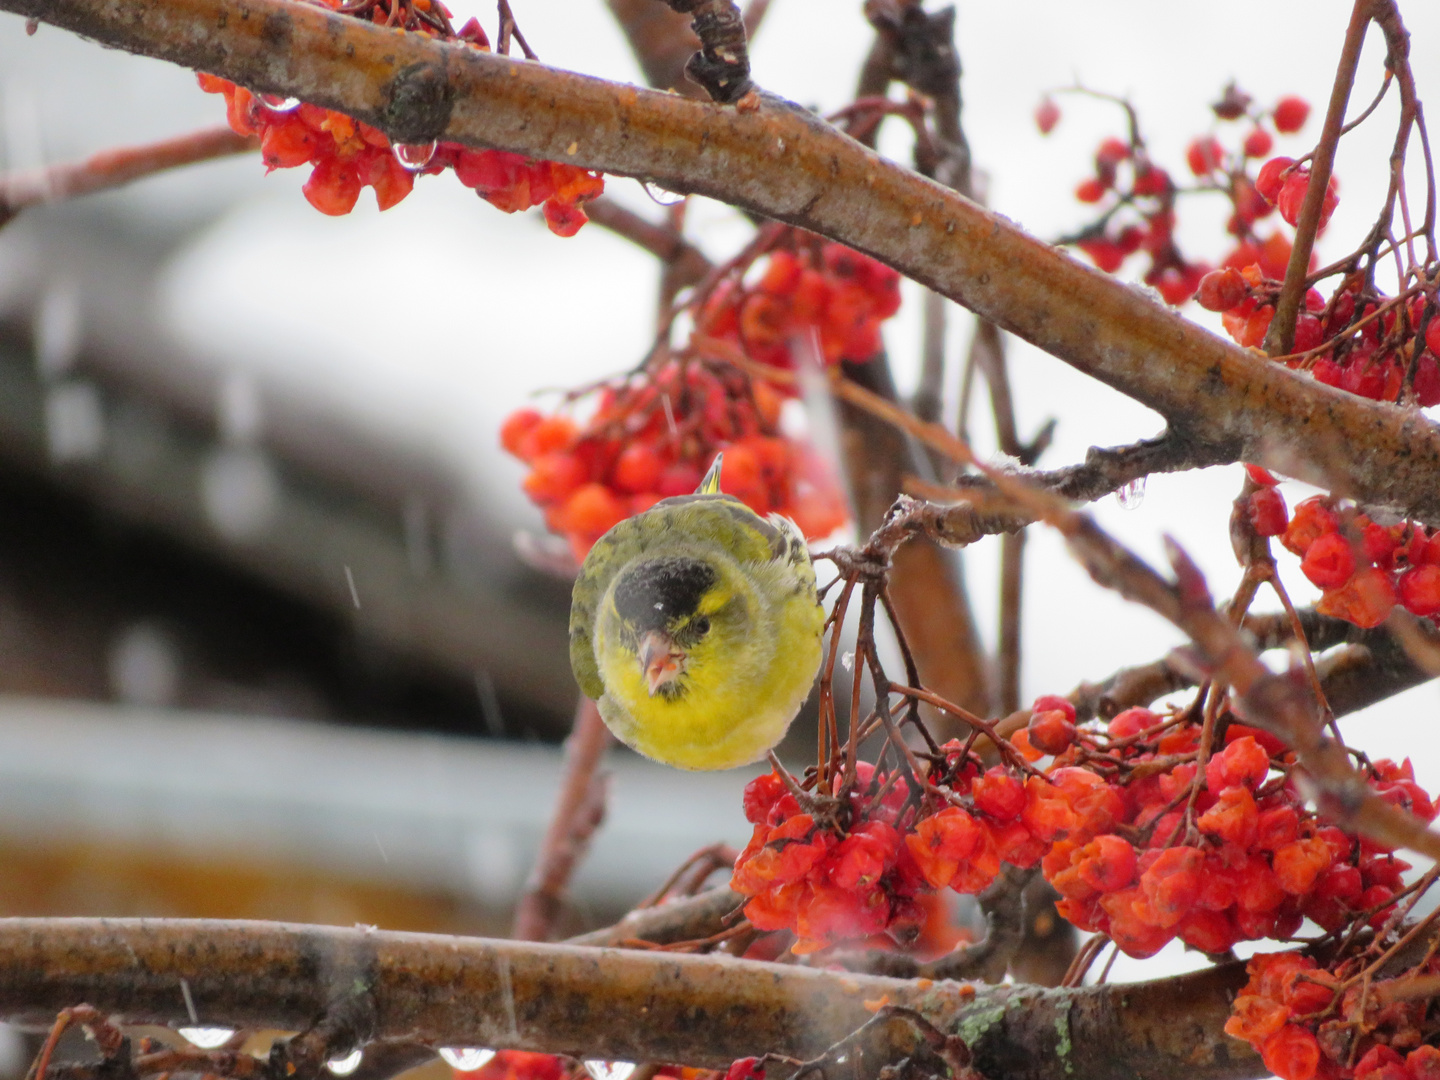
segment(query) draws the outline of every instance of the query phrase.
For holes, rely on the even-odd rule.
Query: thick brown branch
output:
[[[610,83],[392,31],[287,0],[0,0],[0,7],[87,35],[103,43],[213,72],[262,91],[288,94],[351,114],[408,143],[440,137],[651,179],[671,190],[701,193],[814,231],[860,249],[1160,412],[1178,432],[1301,478],[1344,489],[1369,505],[1393,507],[1440,526],[1440,431],[1418,412],[1356,398],[1230,345],[1128,286],[1083,265],[942,187],[879,157],[793,105],[768,97],[757,110],[738,110]]]
[[[96,154],[82,161],[0,176],[0,225],[27,207],[49,202],[55,202],[125,185],[138,179],[177,167],[255,150],[259,145],[257,139],[236,134],[227,127],[219,127],[140,146],[113,149]]]
[[[372,1038],[400,1038],[437,1045],[515,1048],[625,1060],[666,1060],[716,1068],[764,1050],[802,1059],[814,1057],[870,1020],[882,998],[965,1040],[981,1073],[1011,1080],[1165,1080],[1181,1074],[1193,1080],[1242,1080],[1263,1075],[1263,1065],[1248,1047],[1221,1034],[1231,995],[1246,979],[1240,963],[1156,983],[1057,992],[1022,986],[977,987],[953,982],[924,983],[711,956],[691,956],[283,924],[173,920],[0,920],[0,1014],[9,1019],[48,1022],[59,1009],[83,1000],[130,1023],[186,1023],[189,1015],[179,980],[186,980],[196,1010],[210,1023],[289,1030],[307,1028],[341,999],[365,1003]],[[915,1032],[910,1025],[882,1025],[864,1058],[866,1074],[912,1049]]]

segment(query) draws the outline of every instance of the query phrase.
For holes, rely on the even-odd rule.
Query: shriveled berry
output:
[[[1027,727],[1030,745],[1046,754],[1061,754],[1074,742],[1076,731],[1075,727],[1060,710],[1050,710],[1043,712],[1033,713]]]
[[[1196,300],[1202,307],[1212,311],[1226,311],[1238,305],[1248,294],[1249,286],[1237,269],[1227,267],[1213,271],[1201,278],[1196,293]]]
[[[1249,495],[1247,511],[1251,525],[1257,535],[1267,537],[1279,535],[1285,531],[1288,525],[1288,516],[1283,496],[1274,487],[1262,487]]]

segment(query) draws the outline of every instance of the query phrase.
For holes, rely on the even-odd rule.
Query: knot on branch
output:
[[[439,139],[449,125],[452,107],[452,91],[443,66],[424,61],[405,66],[381,89],[383,104],[378,126],[394,143],[426,143]]]
[[[742,15],[734,0],[664,0],[673,11],[692,16],[692,29],[701,42],[702,50],[692,55],[685,68],[687,75],[707,92],[712,99],[723,104],[735,104],[752,89],[746,31]]]

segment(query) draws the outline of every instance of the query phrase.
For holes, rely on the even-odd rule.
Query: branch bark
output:
[[[488,1046],[624,1060],[659,1060],[722,1068],[734,1059],[766,1050],[800,1059],[814,1058],[867,1022],[882,997],[965,1039],[982,1074],[1016,1080],[1166,1080],[1179,1074],[1195,1080],[1245,1080],[1265,1074],[1262,1062],[1247,1046],[1221,1034],[1231,995],[1246,981],[1242,963],[1158,982],[1068,990],[900,980],[711,956],[692,956],[284,924],[190,920],[0,919],[0,1017],[47,1023],[59,1009],[84,1001],[129,1023],[191,1023],[180,981],[186,980],[196,1012],[208,1023],[297,1031],[338,1010],[368,1017],[368,1039],[402,1039],[439,1046]],[[859,1058],[865,1075],[914,1049],[914,1028],[899,1022],[872,1027],[876,1038]]]
[[[653,180],[669,190],[699,193],[805,228],[862,250],[1163,414],[1177,432],[1285,473],[1341,490],[1372,507],[1385,507],[1440,526],[1440,430],[1417,411],[1362,399],[1277,366],[1221,340],[1144,295],[1025,234],[1006,219],[862,147],[798,107],[767,95],[757,109],[744,111],[607,82],[384,29],[288,0],[0,0],[0,7],[138,53],[213,72],[264,92],[296,96],[370,122],[400,142],[420,142],[441,137]]]
[[[228,126],[205,130],[145,145],[107,150],[81,161],[0,176],[0,226],[28,207],[68,199],[121,186],[161,171],[256,150],[259,144],[256,138],[236,134]]]

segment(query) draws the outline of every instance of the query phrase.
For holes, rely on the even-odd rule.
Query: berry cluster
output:
[[[1303,310],[1297,319],[1292,354],[1284,359],[1291,368],[1308,368],[1316,380],[1374,400],[1402,401],[1408,397],[1424,408],[1440,403],[1440,317],[1434,299],[1418,293],[1405,298],[1388,298],[1355,279],[1345,278],[1328,301],[1314,287],[1307,291]],[[1196,299],[1207,309],[1219,311],[1227,331],[1242,346],[1259,347],[1273,317],[1284,269],[1262,265],[1228,266],[1203,278]]]
[[[1419,618],[1440,615],[1440,536],[1414,521],[1385,527],[1347,503],[1330,496],[1314,496],[1299,503],[1290,517],[1272,478],[1262,470],[1251,468],[1249,473],[1263,485],[1248,496],[1245,510],[1257,535],[1278,537],[1282,545],[1301,559],[1301,572],[1323,592],[1316,610],[1368,628],[1380,625],[1398,603]]]
[[[753,381],[731,367],[677,359],[656,371],[602,390],[594,411],[583,427],[565,415],[545,416],[528,407],[511,415],[501,429],[502,446],[532,469],[522,485],[532,500],[544,510],[548,527],[568,538],[576,558],[581,560],[599,536],[623,519],[648,509],[662,498],[694,492],[717,452],[724,450],[722,488],[762,514],[777,512],[792,518],[808,537],[824,537],[847,520],[846,501],[827,466],[808,446],[781,433],[779,426],[783,397],[763,381]]]
[[[262,157],[268,169],[314,166],[302,190],[309,203],[324,214],[339,216],[352,211],[364,186],[372,187],[381,211],[396,205],[411,192],[416,175],[434,175],[450,167],[462,183],[498,208],[511,213],[541,204],[551,232],[572,237],[587,220],[582,204],[603,192],[603,177],[564,163],[533,160],[504,151],[471,149],[452,142],[392,145],[381,131],[338,112],[266,94],[258,94],[213,75],[198,74],[201,89],[225,96],[228,120],[235,133],[260,137]],[[473,17],[457,33],[450,25],[450,14],[440,0],[372,0],[352,11],[357,17],[489,50],[488,39]],[[313,0],[327,7],[338,10],[342,0]]]
[[[1229,150],[1215,134],[1195,138],[1187,149],[1186,160],[1197,186],[1185,189],[1151,159],[1129,106],[1130,139],[1107,138],[1099,145],[1094,158],[1094,172],[1076,187],[1076,199],[1102,208],[1100,219],[1066,242],[1075,243],[1102,271],[1117,272],[1129,256],[1141,251],[1150,259],[1142,280],[1157,289],[1167,302],[1179,306],[1195,294],[1210,266],[1182,255],[1174,238],[1177,196],[1195,191],[1220,192],[1230,200],[1233,210],[1226,229],[1239,241],[1221,263],[1238,269],[1258,263],[1269,277],[1282,277],[1292,244],[1278,232],[1262,238],[1254,232],[1255,223],[1273,212],[1275,197],[1267,201],[1258,188],[1266,177],[1264,168],[1254,180],[1250,175],[1251,163],[1268,155],[1274,144],[1273,132],[1284,135],[1299,131],[1308,116],[1310,106],[1298,97],[1284,97],[1269,112],[1255,108],[1251,99],[1232,85],[1212,108],[1220,121],[1248,121],[1248,129]],[[1294,217],[1285,211],[1302,201],[1309,172],[1299,167],[1283,179],[1282,215],[1293,225]],[[1053,99],[1046,98],[1035,113],[1037,126],[1047,135],[1058,123],[1061,114]]]
[[[1256,954],[1247,965],[1249,981],[1235,1000],[1225,1029],[1231,1036],[1246,1040],[1261,1053],[1266,1068],[1283,1080],[1350,1080],[1440,1080],[1440,1049],[1421,1041],[1434,1030],[1426,1021],[1430,995],[1405,995],[1406,985],[1419,977],[1432,976],[1440,965],[1433,959],[1400,976],[1362,980],[1348,973],[1356,961],[1332,962],[1333,971],[1322,967],[1312,958],[1299,953]]]
[[[800,954],[885,932],[901,938],[916,919],[917,899],[937,889],[977,894],[993,882],[1004,862],[1023,868],[1038,864],[1060,896],[1059,913],[1082,930],[1105,933],[1131,957],[1151,956],[1175,937],[1213,956],[1244,940],[1291,938],[1306,918],[1331,931],[1357,921],[1384,922],[1409,865],[1372,840],[1357,840],[1308,809],[1292,774],[1293,758],[1279,741],[1224,714],[1217,721],[1216,753],[1201,758],[1202,727],[1182,714],[1165,717],[1142,707],[1125,710],[1103,727],[1076,724],[1075,708],[1065,698],[1046,696],[1035,701],[1028,726],[1014,737],[1005,762],[987,769],[973,752],[952,741],[931,754],[924,796],[904,780],[862,764],[858,782],[837,810],[819,799],[806,806],[777,774],[762,776],[746,787],[744,806],[755,832],[737,863],[731,887],[750,898],[745,914],[758,929],[792,931]],[[1429,821],[1436,809],[1408,766],[1382,761],[1369,767],[1369,784],[1383,798]],[[1043,775],[1023,763],[1054,755]]]
[[[815,333],[825,363],[869,360],[881,350],[880,324],[900,309],[900,276],[896,271],[843,245],[824,242],[798,230],[789,230],[750,275],[754,284],[733,277],[719,284],[701,304],[695,320],[699,334],[737,344],[754,361],[782,368],[792,368],[791,347],[797,336]]]
[[[1077,730],[1075,744],[1057,758],[1051,776],[1071,762],[1120,762],[1120,771],[1108,782],[1110,822],[1098,817],[1055,842],[1041,862],[1047,878],[1061,895],[1060,913],[1079,928],[1107,933],[1129,956],[1150,956],[1175,937],[1208,954],[1222,954],[1241,940],[1292,937],[1305,917],[1332,931],[1360,918],[1378,918],[1390,904],[1408,865],[1372,841],[1354,839],[1310,811],[1289,772],[1291,760],[1277,739],[1233,721],[1224,727],[1221,749],[1202,762],[1198,753],[1201,731],[1196,724],[1136,707],[1116,715],[1104,733]],[[1369,783],[1382,796],[1429,820],[1435,813],[1429,797],[1414,782],[1409,767],[1383,762],[1374,765]]]

